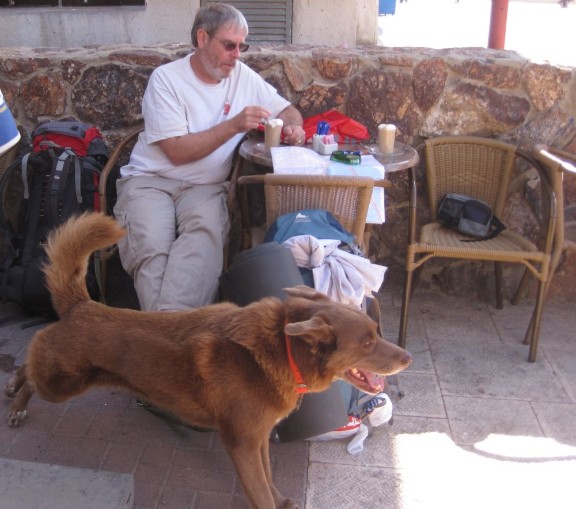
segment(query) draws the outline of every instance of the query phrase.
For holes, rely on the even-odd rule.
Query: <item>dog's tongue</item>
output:
[[[348,371],[349,378],[357,387],[367,393],[376,394],[383,391],[385,386],[385,378],[381,375],[376,374],[370,371],[357,368]]]

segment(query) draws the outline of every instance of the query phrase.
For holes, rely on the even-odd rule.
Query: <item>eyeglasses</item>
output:
[[[212,37],[221,43],[226,51],[231,52],[238,48],[239,52],[244,52],[248,50],[249,49],[249,45],[245,43],[237,43],[239,44],[229,41],[223,41],[218,38],[214,36]]]

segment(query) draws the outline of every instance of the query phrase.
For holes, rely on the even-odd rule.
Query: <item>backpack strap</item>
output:
[[[29,197],[26,215],[27,221],[27,230],[21,257],[23,266],[27,266],[34,257],[34,254],[39,244],[38,233],[38,229],[43,199],[42,200],[43,186],[36,181],[43,180],[45,175],[41,172],[33,172],[32,179],[32,189]]]
[[[23,199],[28,200],[30,195],[29,191],[28,178],[28,163],[31,153],[27,153],[22,157],[21,166],[21,175],[24,189],[23,194]]]
[[[66,210],[60,210],[60,200],[65,185],[66,185],[71,164],[73,165],[74,177],[74,185],[76,200],[78,204],[82,204],[81,177],[82,179],[80,160],[72,150],[65,149],[54,162],[48,192],[48,208],[53,224],[58,224],[61,218],[67,218],[71,211]]]

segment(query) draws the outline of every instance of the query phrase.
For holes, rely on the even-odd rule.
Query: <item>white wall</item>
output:
[[[0,47],[47,47],[72,48],[80,46],[129,44],[138,45],[149,45],[169,43],[190,43],[190,30],[194,15],[200,4],[200,0],[147,0],[145,7],[119,7],[70,9],[48,8],[13,8],[0,10]],[[294,0],[293,44],[335,45],[344,44],[351,46],[359,44],[377,44],[378,0]]]
[[[351,46],[363,44],[376,44],[378,31],[378,0],[294,0],[293,15],[293,44],[303,44],[337,46],[344,44]]]
[[[49,8],[13,8],[0,10],[0,47],[47,47],[72,48],[80,46],[125,44],[148,45],[167,43],[183,43],[190,42],[190,30],[194,15],[199,6],[199,0],[147,0],[145,7],[102,7],[71,9]]]

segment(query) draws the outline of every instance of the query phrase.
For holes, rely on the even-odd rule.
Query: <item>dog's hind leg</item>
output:
[[[24,363],[17,371],[15,375],[6,382],[4,391],[5,395],[9,397],[14,398],[26,380],[26,366]]]
[[[17,393],[14,401],[11,406],[7,417],[8,425],[12,427],[17,427],[23,422],[27,414],[27,406],[30,399],[35,392],[32,386],[28,381],[24,381]]]

